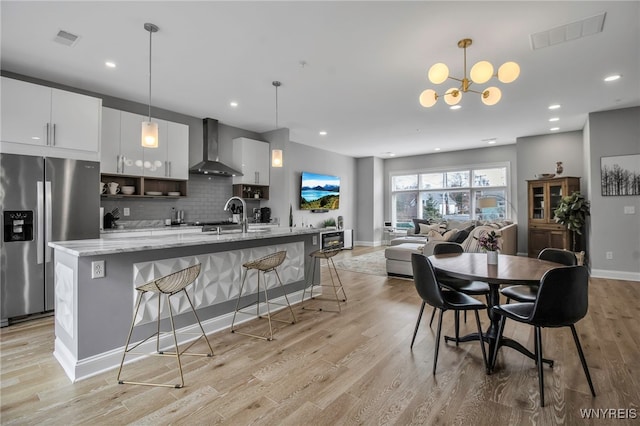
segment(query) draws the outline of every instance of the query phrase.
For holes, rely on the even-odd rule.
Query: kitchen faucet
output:
[[[227,201],[224,207],[224,211],[228,211],[229,207],[231,201],[236,200],[240,201],[242,205],[242,221],[241,219],[242,230],[243,234],[248,232],[248,224],[246,210],[246,204],[245,200],[237,196],[233,196],[228,200]]]

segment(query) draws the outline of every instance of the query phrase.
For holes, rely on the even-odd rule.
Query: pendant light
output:
[[[272,149],[272,167],[279,168],[283,167],[283,151],[280,149]],[[283,84],[279,81],[273,81],[272,84],[275,88],[275,101],[276,123],[276,130],[278,127],[278,88]]]
[[[151,70],[152,37],[152,34],[160,30],[157,26],[151,23],[144,23],[144,29],[149,32],[149,97],[148,120],[142,122],[141,131],[141,143],[144,148],[158,148],[158,124],[151,121],[151,79],[152,75]]]

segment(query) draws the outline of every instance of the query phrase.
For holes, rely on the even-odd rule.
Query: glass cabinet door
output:
[[[531,186],[529,203],[530,207],[530,220],[538,222],[543,222],[546,220],[547,216],[545,209],[545,188],[544,183],[540,185],[533,185]]]
[[[556,209],[560,202],[562,198],[565,194],[563,192],[563,185],[559,184],[549,184],[549,193],[550,211],[549,218],[553,218],[554,214],[554,210]]]

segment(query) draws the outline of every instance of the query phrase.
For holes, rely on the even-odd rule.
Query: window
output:
[[[508,190],[508,165],[495,167],[471,168],[431,171],[391,176],[392,215],[394,226],[398,228],[413,228],[412,218],[440,220],[444,219],[463,220],[477,219],[482,220],[496,220],[510,218],[510,204],[507,198]]]

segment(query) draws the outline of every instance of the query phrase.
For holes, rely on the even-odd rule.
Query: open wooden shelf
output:
[[[166,178],[133,176],[127,175],[123,175],[101,174],[101,181],[105,183],[114,182],[118,183],[120,187],[125,186],[135,186],[135,192],[129,196],[121,193],[115,194],[102,194],[103,197],[110,198],[181,198],[187,196],[187,180],[178,180]],[[163,195],[144,195],[148,191],[159,192]],[[170,192],[180,192],[180,196],[170,195],[166,194]]]

